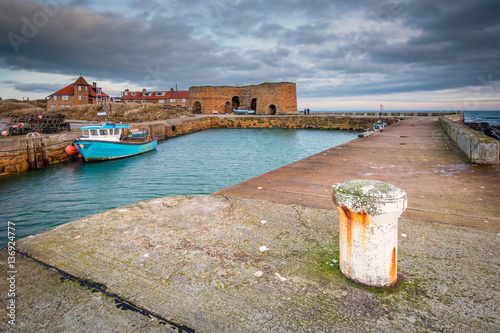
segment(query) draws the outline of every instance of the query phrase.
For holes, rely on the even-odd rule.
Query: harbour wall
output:
[[[464,114],[456,114],[439,118],[439,124],[442,129],[458,146],[470,163],[492,165],[499,165],[500,155],[500,143],[499,141],[473,129],[463,124],[464,122]]]
[[[71,158],[65,151],[65,147],[73,142],[79,133],[69,133],[65,133],[53,135],[45,135],[38,137],[29,138],[25,137],[0,141],[0,175],[22,172],[31,169],[41,168],[47,165],[57,163],[63,162]]]
[[[233,117],[209,116],[201,118],[189,119],[184,119],[181,121],[170,121],[160,124],[149,124],[153,126],[153,132],[155,136],[161,139],[187,134],[211,128],[251,128],[256,129],[271,128],[294,129],[313,129],[336,130],[364,131],[372,125],[379,118],[375,117],[354,117],[337,115],[335,116],[265,116],[239,116]],[[389,124],[399,121],[399,117],[384,117],[383,121]],[[160,125],[164,125],[163,133]]]

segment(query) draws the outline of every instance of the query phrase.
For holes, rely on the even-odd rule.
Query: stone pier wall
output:
[[[212,127],[212,122],[210,117],[205,117],[201,118],[191,119],[186,119],[181,121],[177,121],[173,122],[167,121],[164,125],[165,138],[173,137],[192,133],[200,131],[205,130]]]
[[[63,162],[70,158],[65,152],[65,147],[73,142],[73,140],[77,135],[77,133],[66,133],[61,135],[45,136],[42,137],[43,146],[36,149],[31,149],[32,155],[31,164],[27,153],[30,151],[28,141],[25,137],[21,138],[2,140],[0,143],[0,176],[6,174],[22,172],[30,169],[41,168],[47,165]]]
[[[317,129],[340,130],[363,131],[367,130],[379,118],[373,117],[326,116],[297,116],[275,117],[260,117],[243,116],[239,117],[212,117],[212,127],[223,128],[272,128],[295,129]],[[398,118],[384,118],[384,121],[389,124],[393,123]]]
[[[442,129],[458,146],[470,163],[478,164],[499,165],[500,157],[500,143],[499,141],[473,129],[463,124],[464,122],[464,118],[463,114],[458,114],[456,115],[448,116],[439,118],[439,123]]]

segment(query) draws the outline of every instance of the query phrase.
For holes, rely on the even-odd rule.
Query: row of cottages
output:
[[[95,82],[90,86],[85,79],[81,75],[75,82],[48,96],[48,109],[69,107],[78,105],[95,104],[103,102],[106,99],[110,97],[103,92],[101,88],[97,86]]]
[[[181,91],[175,90],[171,87],[170,91],[147,91],[145,88],[141,91],[130,91],[127,89],[121,93],[121,101],[124,103],[149,103],[160,104],[179,107],[184,105],[184,107],[189,106],[189,91]]]

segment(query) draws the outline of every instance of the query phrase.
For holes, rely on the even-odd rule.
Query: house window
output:
[[[85,96],[85,100],[88,100],[88,96]]]
[[[78,87],[78,91],[82,91],[82,86],[79,85]]]
[[[51,109],[56,107],[54,106],[56,105],[49,105],[49,109],[50,107]]]
[[[57,101],[57,96],[53,96],[53,100],[56,101]]]
[[[186,99],[184,98],[181,100],[184,104],[186,101]]]
[[[175,103],[176,101],[176,99],[170,99],[171,104],[172,103]]]
[[[136,96],[136,92],[132,92],[132,96]]]
[[[82,95],[78,95],[78,100],[82,100]]]
[[[162,96],[165,94],[162,92],[156,92],[156,95],[158,96]]]
[[[61,100],[65,101],[69,100],[69,96],[67,95],[62,95],[61,98]]]
[[[160,104],[164,104],[165,103],[165,99],[160,99],[159,102]]]
[[[85,90],[87,93],[88,90],[88,86],[85,86]]]

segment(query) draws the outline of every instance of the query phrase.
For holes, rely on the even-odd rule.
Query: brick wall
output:
[[[296,83],[283,82],[281,83],[264,83],[257,85],[239,87],[227,86],[206,86],[190,87],[189,92],[189,101],[192,108],[197,103],[201,104],[201,113],[208,114],[215,112],[220,114],[232,112],[233,107],[248,107],[255,106],[256,114],[292,114],[297,111]],[[235,100],[240,104],[235,106]]]

